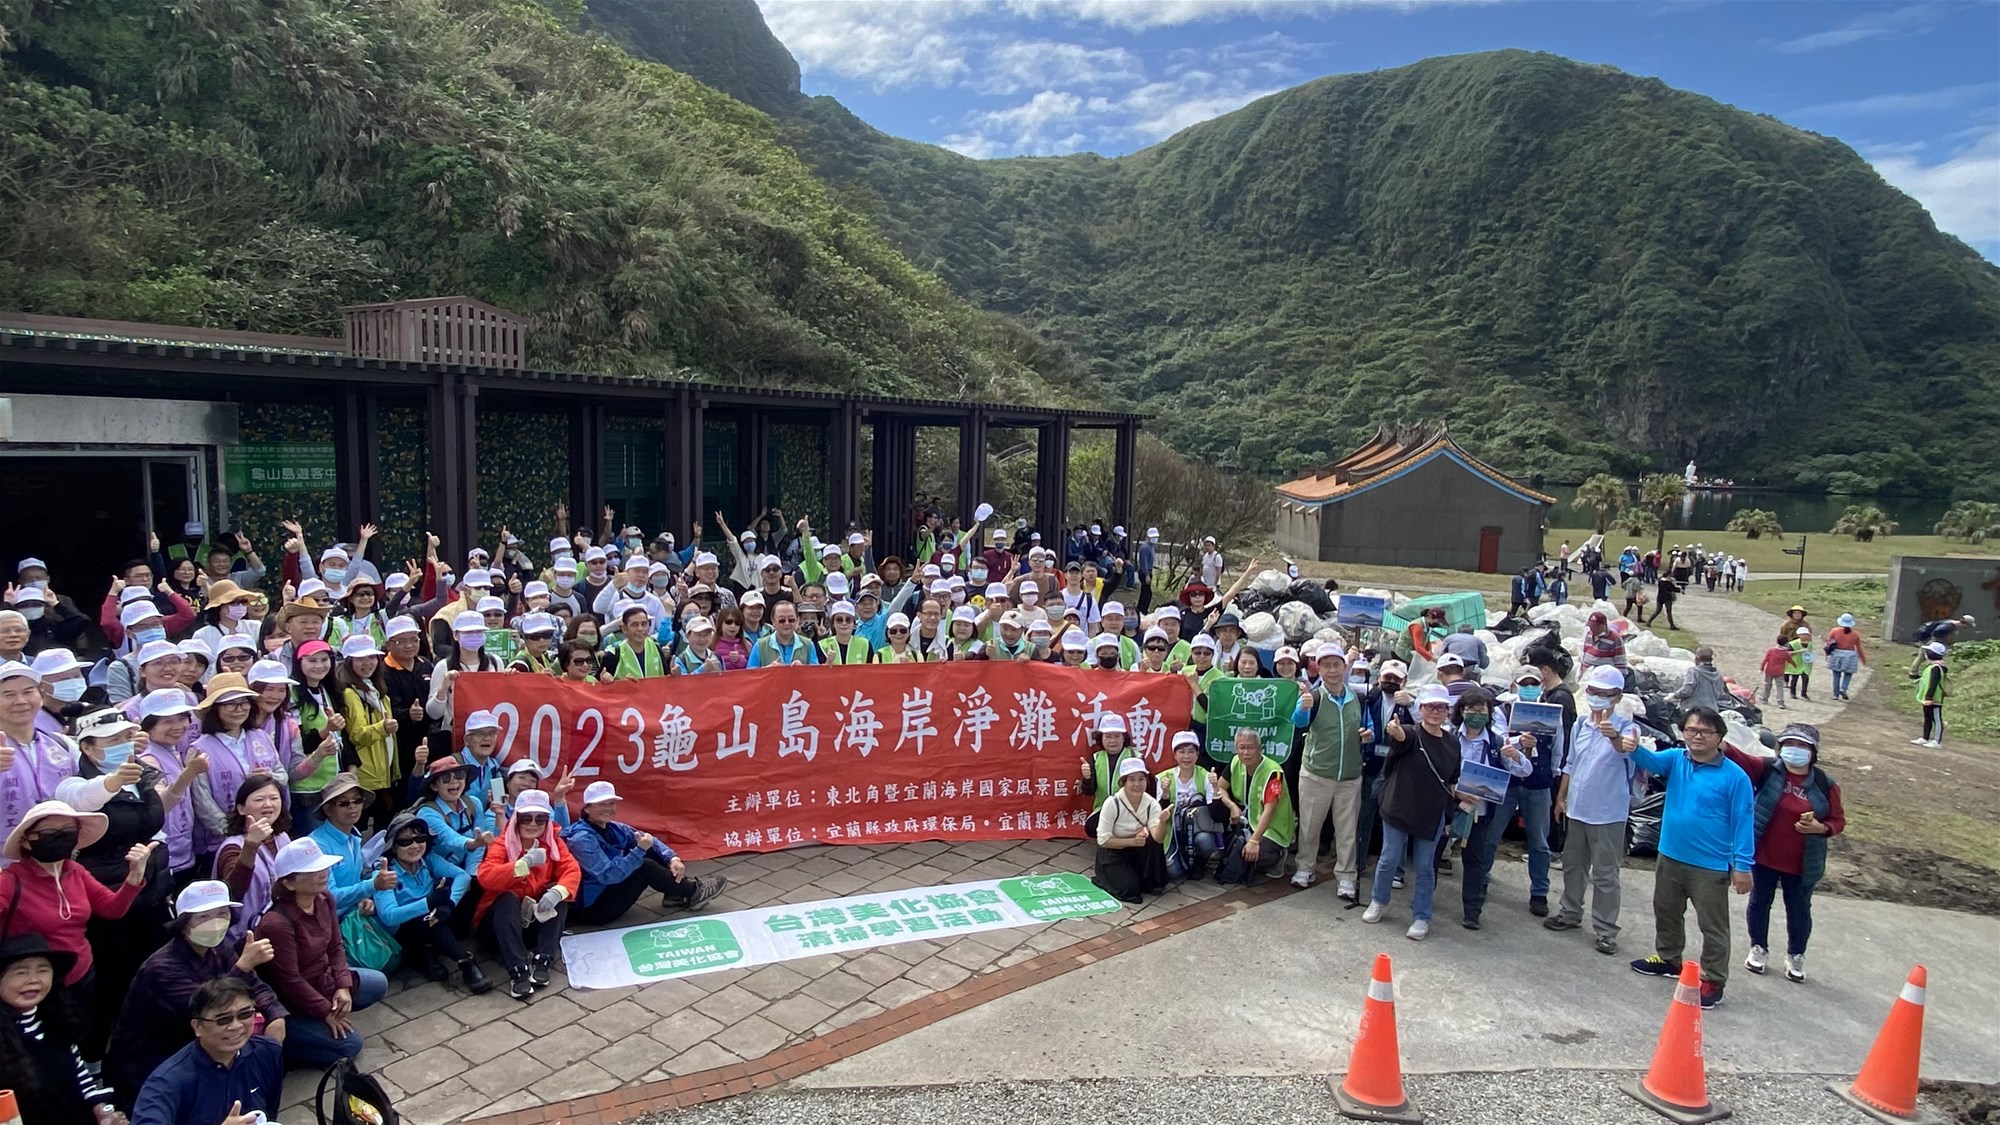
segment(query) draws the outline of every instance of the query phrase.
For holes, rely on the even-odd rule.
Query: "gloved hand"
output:
[[[526,861],[530,868],[542,866],[547,860],[547,852],[542,846],[537,845],[524,852],[522,859]]]
[[[449,883],[440,879],[430,890],[427,896],[428,906],[433,910],[445,909],[451,905],[451,887]]]
[[[545,922],[554,918],[560,905],[567,897],[567,889],[559,884],[550,888],[538,899],[534,909],[534,915],[537,921]]]

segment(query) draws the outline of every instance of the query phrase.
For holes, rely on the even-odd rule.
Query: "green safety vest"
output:
[[[1098,750],[1093,753],[1092,762],[1097,791],[1093,798],[1094,804],[1100,807],[1105,799],[1111,795],[1116,782],[1114,771],[1117,763],[1112,760],[1106,751]],[[1121,762],[1128,757],[1135,757],[1139,754],[1136,746],[1129,745],[1121,749],[1117,762]]]
[[[1171,852],[1177,825],[1173,812],[1178,802],[1179,783],[1177,775],[1178,766],[1166,768],[1156,775],[1157,798],[1162,807],[1169,811],[1167,836],[1162,842],[1163,848]],[[1195,766],[1197,783],[1204,781],[1206,777],[1202,765]]]
[[[869,664],[871,651],[866,639],[857,634],[850,637],[845,646],[845,652],[837,638],[830,636],[821,639],[817,642],[825,664]]]
[[[1284,782],[1281,765],[1268,756],[1262,758],[1254,776],[1246,787],[1244,766],[1241,757],[1232,756],[1230,764],[1230,780],[1232,796],[1243,810],[1248,825],[1254,830],[1263,813],[1262,796],[1271,778],[1275,776],[1280,780],[1280,796],[1276,811],[1266,832],[1269,840],[1289,848],[1295,836],[1296,819],[1289,787]]]
[[[645,638],[643,654],[636,657],[628,644],[621,643],[618,648],[614,679],[621,680],[640,678],[657,678],[666,674],[660,648],[652,638]]]
[[[1191,717],[1194,722],[1205,724],[1208,716],[1208,708],[1199,697],[1206,692],[1212,681],[1224,674],[1221,664],[1211,666],[1209,671],[1198,676],[1195,688],[1195,697],[1191,703]]]
[[[1361,776],[1364,760],[1364,744],[1360,741],[1361,707],[1359,696],[1350,689],[1339,703],[1322,688],[1316,687],[1304,698],[1317,704],[1308,726],[1301,768],[1317,776],[1344,782]]]
[[[781,647],[772,633],[761,637],[753,648],[753,653],[762,653],[762,659],[757,666],[766,667],[793,664],[813,664],[811,653],[817,651],[816,643],[795,632],[790,660],[785,659],[785,650]]]

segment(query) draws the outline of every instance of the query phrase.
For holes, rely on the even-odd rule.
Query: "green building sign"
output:
[[[239,444],[229,449],[225,459],[227,489],[232,495],[336,491],[335,446],[331,443]]]

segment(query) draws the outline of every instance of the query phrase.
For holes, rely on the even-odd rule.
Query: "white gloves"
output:
[[[537,901],[533,911],[535,919],[540,922],[547,922],[555,917],[560,905],[567,897],[568,891],[559,884],[548,889]]]
[[[531,868],[542,866],[547,860],[547,852],[542,846],[536,845],[525,852],[522,857]]]

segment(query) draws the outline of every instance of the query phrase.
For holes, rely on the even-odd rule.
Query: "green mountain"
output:
[[[772,118],[663,65],[636,60],[591,29],[615,31],[616,0],[590,20],[574,0],[302,0],[277,6],[257,0],[145,5],[109,0],[0,0],[0,309],[293,332],[332,331],[340,302],[465,292],[531,315],[531,360],[565,367],[952,397],[1070,399],[1081,396],[1067,358],[1009,320],[980,311],[901,257],[866,216],[841,203],[779,138]],[[780,47],[746,59],[737,81],[746,97],[795,95],[798,69]],[[677,31],[670,4],[652,11],[654,31]],[[757,19],[736,45],[774,44]],[[712,18],[700,28],[704,42],[730,42]]]
[[[1933,223],[1844,144],[1647,79],[1542,54],[1503,50],[1315,81],[1261,100],[1131,156],[975,160],[879,133],[827,98],[769,98],[767,86],[741,92],[778,113],[796,150],[873,216],[906,256],[985,308],[1018,317],[1079,357],[1087,371],[1158,417],[1153,427],[1194,454],[1274,474],[1336,456],[1384,420],[1448,419],[1459,439],[1502,466],[1543,479],[1574,480],[1607,467],[1630,472],[1697,462],[1715,474],[1841,490],[1954,488],[2000,495],[1990,454],[2000,437],[2000,271]],[[682,0],[679,38],[661,58],[731,90],[751,55],[740,39],[752,0]],[[736,37],[707,36],[701,13]]]

